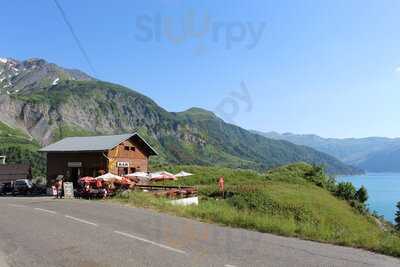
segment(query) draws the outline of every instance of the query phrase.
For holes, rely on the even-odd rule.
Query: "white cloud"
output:
[[[395,72],[396,72],[400,73],[400,66],[399,66],[395,68]]]

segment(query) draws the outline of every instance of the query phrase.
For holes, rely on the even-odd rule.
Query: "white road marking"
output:
[[[85,220],[74,217],[73,216],[65,215],[65,217],[76,221],[90,225],[95,226],[96,226],[97,228],[98,224]]]
[[[24,208],[28,206],[16,204],[8,204],[9,206],[14,207]]]
[[[36,210],[45,212],[53,214],[56,214],[56,212],[51,210],[44,209],[40,208],[33,208]]]
[[[183,254],[186,254],[186,252],[182,250],[176,249],[162,244],[149,240],[143,238],[127,233],[118,231],[114,231],[114,233],[127,237],[134,239],[151,244],[168,250]]]
[[[237,267],[237,266],[229,264],[226,264],[223,266],[228,267]]]

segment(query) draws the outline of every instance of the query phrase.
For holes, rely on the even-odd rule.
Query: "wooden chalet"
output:
[[[90,176],[94,177],[106,172],[110,172],[114,174],[121,175],[132,173],[139,171],[144,172],[148,172],[149,157],[158,154],[138,133],[102,136],[78,137],[69,137],[41,149],[40,151],[47,153],[47,180],[49,183],[59,175],[63,175],[68,181],[76,182],[79,177]]]

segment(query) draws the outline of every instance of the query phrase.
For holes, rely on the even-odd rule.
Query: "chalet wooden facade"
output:
[[[68,181],[76,182],[79,177],[90,176],[94,177],[106,172],[110,172],[114,174],[121,175],[132,173],[137,171],[148,172],[149,157],[157,154],[157,152],[141,137],[136,133],[131,134],[104,136],[78,137],[69,137],[41,149],[41,151],[47,153],[47,179],[49,183],[59,175],[63,175]]]

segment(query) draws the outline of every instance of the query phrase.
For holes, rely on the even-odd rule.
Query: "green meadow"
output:
[[[346,246],[356,247],[394,256],[400,256],[400,237],[389,224],[380,221],[365,209],[360,209],[361,204],[356,205],[351,201],[343,199],[335,194],[336,186],[334,180],[327,176],[320,168],[303,163],[298,163],[273,169],[264,174],[248,170],[239,170],[216,167],[184,166],[157,166],[157,169],[164,169],[174,173],[183,170],[196,174],[195,175],[165,184],[172,185],[190,185],[198,188],[200,202],[198,206],[174,206],[168,203],[167,199],[155,197],[151,194],[140,192],[131,192],[118,195],[113,200],[135,206],[150,208],[160,211],[207,222],[288,236]],[[220,193],[217,184],[217,180],[222,175],[225,180],[225,191],[224,196]]]

